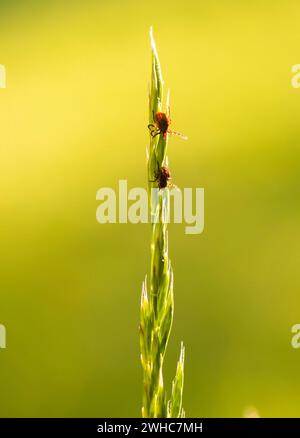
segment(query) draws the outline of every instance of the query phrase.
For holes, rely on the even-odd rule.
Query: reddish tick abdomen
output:
[[[165,113],[161,112],[157,112],[155,115],[155,121],[159,130],[164,134],[168,131],[170,123],[170,120]]]

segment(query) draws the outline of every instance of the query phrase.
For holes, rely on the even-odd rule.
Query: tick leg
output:
[[[156,128],[158,127],[152,124],[150,124],[149,123],[148,128],[150,132],[150,134],[153,138],[156,135],[157,135],[158,128]],[[155,132],[155,135],[154,134]]]
[[[150,132],[150,133],[153,138],[162,133],[161,132],[159,129],[153,136],[153,134],[155,131]]]
[[[175,135],[179,137],[184,140],[188,140],[188,137],[185,136],[178,132],[174,131],[172,131],[168,130],[168,133],[171,134]]]
[[[148,127],[148,128],[150,132],[150,133],[157,130],[157,127],[154,125],[153,124],[149,124]]]

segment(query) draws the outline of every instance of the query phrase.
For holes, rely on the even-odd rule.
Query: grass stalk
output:
[[[173,272],[168,252],[168,241],[167,220],[169,213],[169,187],[158,190],[158,197],[151,196],[151,189],[157,188],[156,175],[157,169],[168,164],[167,154],[168,136],[161,134],[155,137],[150,136],[150,143],[148,151],[148,190],[151,215],[151,260],[149,282],[146,277],[142,287],[141,306],[140,336],[141,359],[143,371],[143,396],[142,417],[147,418],[180,418],[185,416],[182,406],[182,398],[184,378],[184,348],[182,343],[175,377],[173,381],[170,399],[168,399],[163,380],[163,365],[167,346],[172,326],[174,309],[173,280]],[[166,98],[165,106],[163,106],[163,92],[164,84],[159,60],[151,28],[150,33],[152,56],[152,70],[149,94],[149,124],[155,124],[154,116],[158,112],[169,113],[169,92]]]

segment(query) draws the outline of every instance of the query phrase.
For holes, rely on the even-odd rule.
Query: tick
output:
[[[187,140],[187,137],[182,135],[178,132],[172,131],[170,129],[171,119],[166,113],[162,112],[155,112],[157,113],[153,114],[154,124],[149,124],[148,127],[150,134],[153,138],[157,136],[158,135],[163,134],[163,137],[166,138],[167,134],[172,134],[176,135],[185,140]]]
[[[163,166],[159,168],[158,169],[155,173],[155,180],[149,182],[157,182],[159,189],[163,189],[170,185],[169,184],[169,183],[171,179],[171,174],[169,169],[167,166]]]

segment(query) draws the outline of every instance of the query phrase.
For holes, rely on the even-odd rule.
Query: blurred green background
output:
[[[101,225],[96,222],[96,191],[103,186],[118,187],[118,179],[128,179],[129,187],[146,186],[147,106],[147,88],[150,77],[149,26],[153,25],[166,85],[170,87],[173,127],[189,136],[187,143],[175,138],[170,139],[169,155],[174,183],[180,187],[205,187],[205,229],[202,235],[184,235],[184,225],[170,225],[170,253],[175,273],[175,319],[166,362],[165,379],[168,384],[174,374],[181,338],[186,346],[186,362],[184,404],[188,416],[242,416],[247,406],[254,406],[261,416],[298,416],[300,411],[300,351],[291,349],[291,326],[300,322],[300,242],[299,125],[300,91],[291,87],[291,66],[300,62],[299,39],[299,2],[291,0],[183,2],[159,1],[11,1],[0,1],[0,62],[7,68],[7,88],[0,91],[1,156],[0,160],[1,208],[0,322],[7,328],[7,350],[0,350],[0,416],[140,416],[142,376],[139,360],[138,326],[141,283],[149,267],[149,225]]]

